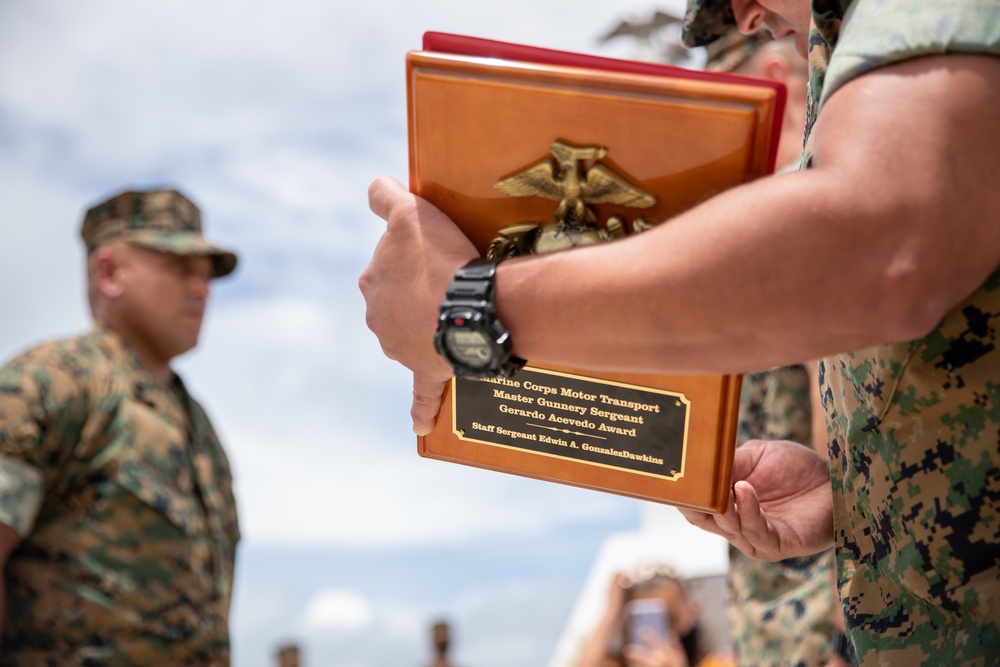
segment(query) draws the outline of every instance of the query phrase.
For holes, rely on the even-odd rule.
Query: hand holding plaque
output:
[[[456,267],[479,255],[478,251],[444,214],[429,202],[412,194],[394,178],[382,177],[373,182],[369,189],[369,205],[373,213],[386,221],[386,233],[376,249],[372,261],[359,278],[359,284],[367,304],[366,322],[379,336],[379,341],[386,356],[400,363],[413,372],[413,404],[411,412],[414,432],[420,435],[429,433],[434,426],[445,384],[455,375],[448,364],[435,352],[431,341],[434,334],[434,319],[428,317],[426,309],[416,308],[414,304],[424,303],[435,309]],[[414,225],[412,221],[414,214],[419,217],[420,225]]]

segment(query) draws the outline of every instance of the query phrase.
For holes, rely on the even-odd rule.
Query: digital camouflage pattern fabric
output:
[[[839,587],[849,636],[860,665],[997,665],[1000,647],[1000,353],[995,348],[1000,312],[1000,270],[964,301],[954,307],[931,334],[921,340],[881,346],[830,357],[820,363],[823,398],[829,431]],[[810,58],[811,79],[803,166],[809,167],[813,151],[812,129],[826,99],[848,81],[875,69],[914,58],[951,52],[1000,55],[1000,9],[994,0],[813,0]],[[695,28],[723,23],[716,0],[689,0],[696,17]],[[690,39],[702,39],[715,28],[700,28]],[[715,11],[714,20],[700,14]]]
[[[812,0],[812,23],[809,43],[810,93],[803,164],[808,165],[813,153],[811,131],[824,101],[845,83],[875,69],[919,57],[947,53],[974,53],[1000,55],[1000,13],[995,0]]]
[[[730,0],[688,0],[682,27],[683,43],[689,47],[706,46],[727,34],[736,26]]]
[[[929,336],[918,341],[886,345],[825,358],[820,367],[824,405],[829,423],[839,584],[849,637],[862,665],[988,665],[1000,660],[1000,352],[996,348],[1000,311],[1000,274],[999,270],[969,298],[955,307]]]
[[[727,614],[738,664],[745,667],[818,667],[826,664],[832,655],[834,560],[832,549],[814,556],[788,559],[774,563],[752,559],[730,546],[729,555],[730,567],[727,579]],[[810,378],[804,366],[796,365],[744,376],[739,415],[738,445],[752,439],[789,440],[809,445],[812,439],[812,413],[810,399]]]
[[[860,665],[996,665],[1000,655],[1000,353],[996,349],[997,328],[1000,323],[1000,272],[995,272],[976,292],[949,312],[935,330],[921,340],[880,346],[826,358],[820,365],[823,399],[829,431],[839,585],[848,633]],[[1000,8],[994,0],[814,0],[813,31],[810,42],[812,120],[832,93],[853,78],[877,68],[924,55],[959,52],[1000,55]]]
[[[171,388],[158,385],[116,335],[98,327],[86,336],[41,345],[15,358],[0,370],[0,520],[12,526],[23,538],[7,565],[7,621],[1,665],[143,665],[176,664],[227,665],[229,661],[228,614],[239,531],[228,461],[207,416],[177,379]]]
[[[238,264],[236,254],[209,244],[202,235],[201,213],[196,205],[176,190],[161,189],[146,191],[125,191],[87,210],[81,229],[81,236],[89,253],[102,244],[120,238],[137,245],[161,252],[183,255],[207,255],[212,258],[215,278],[230,274]]]

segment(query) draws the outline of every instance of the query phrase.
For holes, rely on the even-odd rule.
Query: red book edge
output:
[[[774,117],[772,123],[769,148],[767,173],[773,173],[787,95],[786,87],[779,81],[735,74],[694,70],[665,64],[621,59],[549,49],[456,34],[429,31],[424,33],[422,47],[426,51],[446,54],[503,59],[512,61],[585,68],[713,82],[760,86],[773,89],[776,93]]]

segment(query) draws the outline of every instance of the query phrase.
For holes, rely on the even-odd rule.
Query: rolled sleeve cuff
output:
[[[844,84],[872,70],[918,57],[948,53],[966,53],[1000,55],[1000,17],[995,0],[924,0],[918,3],[911,0],[855,0],[846,13],[838,40],[830,61],[823,87],[821,104]]]
[[[4,455],[0,455],[0,522],[9,526],[23,539],[31,532],[41,507],[43,495],[43,476],[41,471],[34,466]]]

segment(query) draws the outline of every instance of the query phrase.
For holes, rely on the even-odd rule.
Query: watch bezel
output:
[[[434,335],[434,344],[437,351],[452,367],[458,377],[510,377],[525,364],[524,360],[512,356],[509,333],[497,317],[494,306],[495,288],[494,278],[498,261],[474,259],[458,269],[446,292],[445,301],[440,304],[437,328]],[[473,328],[484,336],[490,348],[490,361],[483,366],[471,366],[459,359],[449,347],[445,333],[456,326]]]
[[[458,376],[471,377],[490,377],[504,374],[503,366],[511,357],[511,343],[508,333],[490,311],[484,308],[485,302],[480,306],[462,304],[442,305],[434,340],[437,351],[448,361]],[[490,349],[489,361],[482,366],[471,366],[458,358],[448,344],[447,332],[456,328],[460,328],[481,333]],[[461,325],[455,322],[462,319]]]

